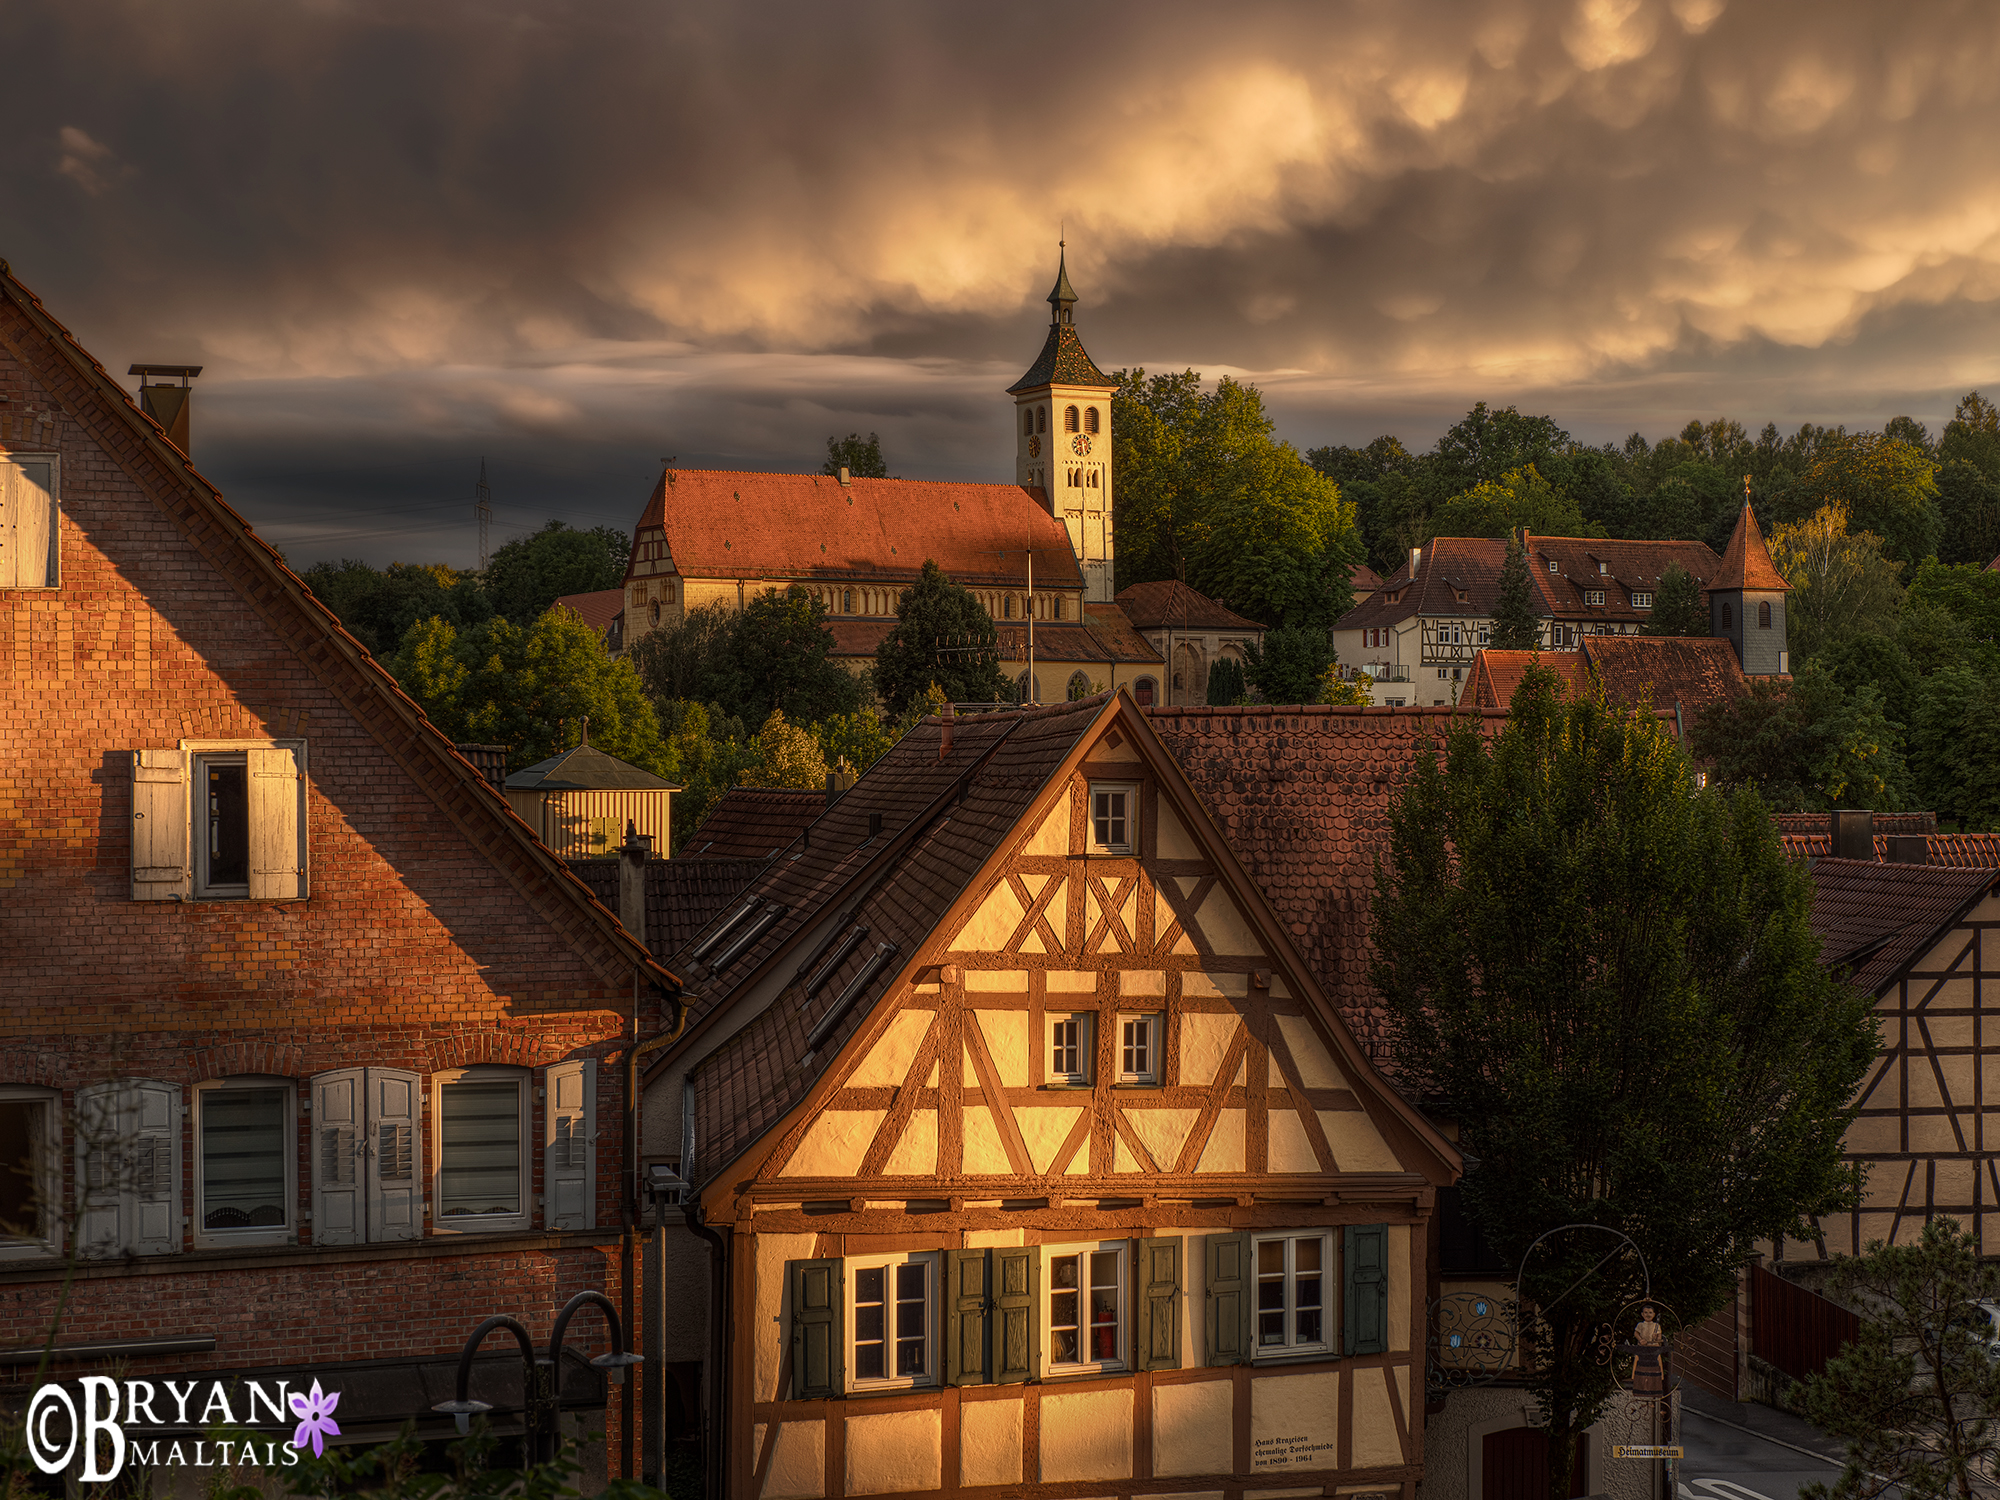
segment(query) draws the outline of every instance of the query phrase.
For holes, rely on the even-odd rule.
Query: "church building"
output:
[[[1013,485],[717,470],[665,469],[637,525],[624,588],[623,647],[707,604],[740,608],[757,592],[803,585],[825,602],[837,658],[857,673],[872,664],[875,650],[894,625],[897,602],[929,559],[978,597],[998,629],[1002,667],[1022,701],[1046,702],[1122,687],[1151,702],[1164,665],[1160,656],[1132,626],[1113,598],[1112,381],[1084,350],[1074,323],[1075,294],[1060,264],[1047,339],[1037,361],[1010,389],[1017,452]]]

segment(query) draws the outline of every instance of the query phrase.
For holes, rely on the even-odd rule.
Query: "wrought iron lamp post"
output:
[[[607,1320],[613,1350],[590,1360],[592,1366],[604,1371],[609,1385],[623,1385],[628,1367],[644,1362],[642,1355],[627,1352],[617,1308],[605,1294],[589,1289],[574,1295],[555,1318],[546,1354],[537,1356],[530,1335],[520,1321],[504,1313],[487,1318],[473,1331],[461,1353],[457,1375],[455,1400],[435,1404],[432,1410],[455,1417],[458,1433],[468,1433],[472,1416],[492,1410],[492,1404],[470,1398],[469,1387],[473,1361],[479,1347],[489,1334],[503,1329],[512,1335],[521,1350],[528,1463],[545,1463],[554,1459],[559,1435],[559,1364],[566,1330],[574,1314],[587,1304],[599,1307]]]

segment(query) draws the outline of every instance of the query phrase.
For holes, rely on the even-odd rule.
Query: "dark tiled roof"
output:
[[[636,526],[663,529],[676,572],[685,577],[868,580],[893,588],[908,587],[930,558],[956,582],[1018,588],[1025,584],[1027,546],[1045,561],[1037,572],[1045,586],[1075,590],[1083,584],[1065,528],[1022,486],[854,477],[847,486],[825,475],[677,469],[664,472]]]
[[[2000,868],[2000,834],[1931,834],[1926,835],[1929,866]],[[1831,855],[1832,841],[1830,833],[1785,833],[1780,834],[1786,853],[1793,858],[1822,859]],[[1889,862],[1891,834],[1877,831],[1874,840],[1877,861]],[[1879,831],[1884,815],[1877,814],[1876,826]]]
[[[1262,633],[1265,627],[1234,613],[1221,604],[1175,580],[1134,584],[1119,592],[1117,602],[1135,627],[1141,630],[1166,628],[1241,631]]]
[[[1362,597],[1381,587],[1383,581],[1380,575],[1366,563],[1359,563],[1352,568],[1350,574],[1350,582],[1356,597]]]
[[[1110,702],[1102,696],[1048,708],[964,717],[953,723],[953,750],[941,756],[943,725],[934,717],[917,725],[823,816],[797,857],[775,861],[745,899],[780,903],[785,912],[719,980],[688,954],[697,1017],[713,1011],[805,928],[836,907],[844,907],[840,930],[862,923],[870,932],[803,1008],[788,994],[763,1010],[695,1069],[696,1153],[687,1177],[705,1183],[803,1098],[890,983],[897,962],[907,962]],[[897,955],[809,1058],[806,1043],[811,1031],[884,942],[896,944]],[[870,812],[883,821],[880,835],[868,836]],[[705,960],[728,953],[726,941]],[[780,966],[799,961],[785,953]]]
[[[726,790],[682,848],[686,858],[767,860],[790,846],[828,808],[824,790],[737,786]]]
[[[1671,709],[1678,703],[1685,714],[1741,696],[1749,689],[1733,647],[1726,639],[1611,635],[1582,637],[1580,653],[1602,683],[1609,700],[1632,703],[1648,698],[1656,708]]]
[[[1163,664],[1163,660],[1153,646],[1140,635],[1125,611],[1117,604],[1086,604],[1084,609],[1087,626],[1106,653],[1109,660],[1157,665]]]
[[[1383,1048],[1384,1019],[1367,976],[1371,955],[1368,905],[1373,885],[1373,858],[1388,842],[1390,802],[1407,779],[1421,745],[1442,744],[1453,715],[1450,710],[1328,707],[1230,708],[1155,708],[1145,710],[1149,723],[1176,759],[1231,849],[1255,881],[1363,1049],[1380,1068],[1389,1063]],[[1490,734],[1504,724],[1505,712],[1487,711],[1474,716]]]
[[[1871,816],[1875,834],[1931,834],[1937,831],[1936,815],[1931,812],[1912,812],[1900,813],[1876,812]],[[1824,812],[1780,812],[1771,815],[1781,834],[1831,834],[1831,814]]]
[[[1822,944],[1822,963],[1852,970],[1852,983],[1879,996],[1920,954],[2000,880],[2000,871],[1987,867],[1922,866],[1824,858],[1813,864],[1811,872],[1816,889],[1811,921]]]
[[[1580,653],[1500,650],[1486,647],[1477,653],[1462,702],[1468,707],[1507,709],[1522,679],[1531,666],[1539,664],[1556,673],[1572,689],[1585,668]]]
[[[898,622],[893,618],[851,620],[831,619],[825,623],[834,641],[831,654],[835,656],[864,657],[873,658],[882,641]]]
[[[1772,563],[1753,510],[1747,504],[1740,512],[1738,521],[1718,567],[1704,591],[1730,590],[1786,591],[1790,588]]]
[[[656,957],[665,957],[686,945],[766,870],[764,860],[680,858],[650,860],[647,865],[646,944]],[[619,860],[570,860],[570,868],[608,910],[619,911]]]
[[[611,755],[587,743],[508,776],[505,784],[508,789],[548,791],[582,790],[665,791],[681,790],[680,786]]]
[[[623,612],[625,595],[623,587],[611,589],[563,596],[555,600],[555,605],[569,608],[600,634],[608,632],[619,614]]]
[[[1083,347],[1072,323],[1056,323],[1051,325],[1045,345],[1033,365],[1020,379],[1008,388],[1008,394],[1017,394],[1052,385],[1094,387],[1109,390],[1116,389],[1116,382],[1101,372]]]

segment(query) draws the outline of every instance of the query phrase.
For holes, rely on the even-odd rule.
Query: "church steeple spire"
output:
[[[1052,308],[1052,325],[1073,325],[1073,309],[1078,297],[1069,283],[1066,272],[1066,241],[1059,241],[1059,269],[1057,281],[1047,299]]]

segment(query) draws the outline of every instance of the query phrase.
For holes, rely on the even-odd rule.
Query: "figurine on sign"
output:
[[[1641,1397],[1654,1397],[1664,1394],[1665,1384],[1662,1362],[1663,1332],[1655,1317],[1655,1311],[1651,1303],[1642,1306],[1638,1323],[1635,1328],[1633,1342],[1636,1346],[1629,1382],[1632,1394]]]

